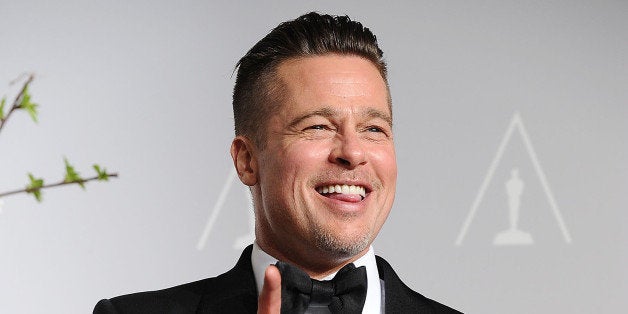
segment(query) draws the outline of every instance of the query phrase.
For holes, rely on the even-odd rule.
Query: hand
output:
[[[280,313],[281,305],[281,275],[277,267],[271,265],[266,269],[263,287],[258,300],[258,314],[276,314]]]

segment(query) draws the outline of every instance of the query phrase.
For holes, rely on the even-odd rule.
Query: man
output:
[[[371,245],[387,217],[393,203],[397,173],[392,128],[392,110],[384,60],[374,35],[360,24],[347,18],[310,13],[291,21],[282,23],[259,42],[239,61],[233,100],[236,135],[231,147],[231,155],[240,180],[251,189],[255,210],[255,243],[246,249],[233,269],[219,276],[160,291],[133,294],[99,302],[93,313],[256,313],[425,313],[460,313],[412,291],[403,284],[387,262],[375,256]]]

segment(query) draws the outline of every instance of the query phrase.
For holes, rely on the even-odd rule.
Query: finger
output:
[[[281,305],[281,276],[278,268],[271,264],[265,271],[265,275],[263,287],[258,300],[258,314],[276,314],[280,313]]]

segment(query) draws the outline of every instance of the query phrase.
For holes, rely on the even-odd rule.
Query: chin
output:
[[[322,232],[319,230],[315,233],[317,247],[323,251],[337,258],[349,258],[357,255],[365,250],[370,246],[372,237],[371,234],[362,232],[362,233],[355,235],[346,235],[333,234],[328,231]]]

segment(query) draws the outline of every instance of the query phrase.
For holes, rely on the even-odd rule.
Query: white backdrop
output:
[[[232,266],[239,255],[238,240],[248,240],[250,208],[245,190],[238,181],[229,187],[231,161],[227,153],[232,135],[231,97],[233,64],[276,24],[312,10],[352,16],[376,32],[389,64],[394,107],[399,176],[397,199],[390,217],[375,245],[376,252],[388,259],[409,285],[419,292],[468,313],[612,313],[628,307],[628,249],[626,225],[628,221],[628,2],[620,1],[438,1],[342,1],[250,1],[86,1],[0,0],[0,94],[10,93],[8,82],[27,70],[38,75],[30,90],[41,107],[40,124],[34,125],[25,113],[14,115],[0,134],[0,192],[26,185],[28,172],[53,180],[62,177],[64,155],[85,175],[94,161],[121,175],[110,183],[88,184],[86,192],[74,187],[46,190],[41,205],[28,195],[6,197],[0,215],[0,313],[89,313],[98,299],[143,290],[158,289],[219,274]],[[532,244],[493,245],[495,236],[509,227],[509,200],[520,200],[518,228],[531,236]],[[505,188],[516,167],[523,190]]]

